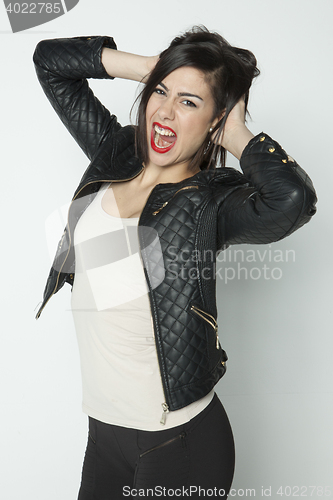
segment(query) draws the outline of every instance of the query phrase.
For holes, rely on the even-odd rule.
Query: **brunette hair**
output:
[[[231,110],[244,95],[246,114],[250,87],[254,78],[260,74],[255,56],[248,50],[232,46],[219,33],[211,32],[204,26],[194,26],[192,29],[173,39],[169,47],[160,54],[159,59],[151,73],[142,91],[138,97],[139,103],[137,114],[136,141],[136,147],[137,153],[144,162],[148,163],[148,147],[146,125],[146,110],[149,99],[155,89],[168,74],[181,67],[187,66],[195,68],[203,72],[210,87],[215,105],[213,119],[219,116],[225,111],[224,116],[207,136],[205,140],[191,161],[190,168],[195,170],[198,166],[202,169],[215,168],[218,163],[225,167],[226,153],[225,149],[211,141],[212,134],[216,133],[216,140],[222,135],[224,126]]]

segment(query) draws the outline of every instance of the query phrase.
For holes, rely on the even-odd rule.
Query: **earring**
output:
[[[209,130],[210,134],[213,130],[213,129],[212,126]]]
[[[204,156],[206,154],[209,149],[211,145],[211,141],[209,141],[204,151]]]

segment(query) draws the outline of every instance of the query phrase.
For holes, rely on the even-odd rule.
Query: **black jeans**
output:
[[[143,431],[104,423],[89,417],[89,429],[88,442],[83,466],[81,487],[79,493],[78,500],[119,500],[137,498],[164,498],[179,497],[200,498],[204,496],[226,499],[233,479],[235,458],[234,442],[230,423],[221,402],[215,394],[210,404],[199,414],[185,424],[162,431]]]

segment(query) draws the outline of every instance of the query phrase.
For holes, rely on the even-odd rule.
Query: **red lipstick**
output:
[[[162,154],[166,153],[171,150],[175,143],[176,143],[177,137],[176,133],[169,127],[165,126],[162,125],[157,122],[154,122],[152,126],[151,135],[151,146],[154,151],[159,153]],[[165,147],[160,147],[155,144],[155,125],[166,130],[170,130],[174,135],[170,141],[171,137],[172,136],[164,136],[166,137],[165,142],[170,142],[170,145]]]

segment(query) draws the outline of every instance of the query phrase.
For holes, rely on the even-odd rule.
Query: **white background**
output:
[[[288,238],[271,246],[271,250],[295,250],[295,261],[277,264],[283,271],[282,279],[235,279],[228,282],[217,278],[220,334],[221,342],[229,357],[227,373],[216,389],[227,411],[234,431],[237,458],[233,488],[256,488],[256,497],[262,497],[260,489],[272,487],[271,499],[283,498],[276,493],[279,486],[288,487],[333,486],[332,397],[332,192],[332,24],[333,8],[331,0],[211,0],[207,2],[197,0],[139,1],[82,0],[67,15],[25,32],[12,34],[4,7],[0,5],[1,95],[1,164],[2,182],[1,203],[2,309],[0,358],[1,430],[0,462],[1,478],[1,497],[7,500],[75,500],[78,490],[87,432],[87,418],[81,411],[81,386],[79,361],[74,328],[69,307],[70,288],[67,284],[49,303],[38,321],[34,319],[35,309],[41,298],[51,262],[43,226],[49,215],[70,200],[88,161],[51,108],[38,83],[32,61],[34,48],[40,39],[88,35],[112,35],[121,50],[151,55],[164,49],[174,36],[195,24],[202,24],[221,33],[230,43],[253,50],[262,72],[253,88],[250,106],[252,120],[248,125],[255,134],[263,130],[277,140],[311,176],[318,194],[318,212],[310,223]],[[129,110],[138,87],[132,81],[91,81],[95,93],[118,117],[122,124],[129,123]],[[247,267],[276,267],[267,254],[263,262],[247,263]],[[311,489],[290,491],[310,498]],[[259,249],[262,259],[265,247],[241,247]],[[227,164],[236,166],[237,162],[230,156]],[[311,498],[321,498],[315,491]]]

